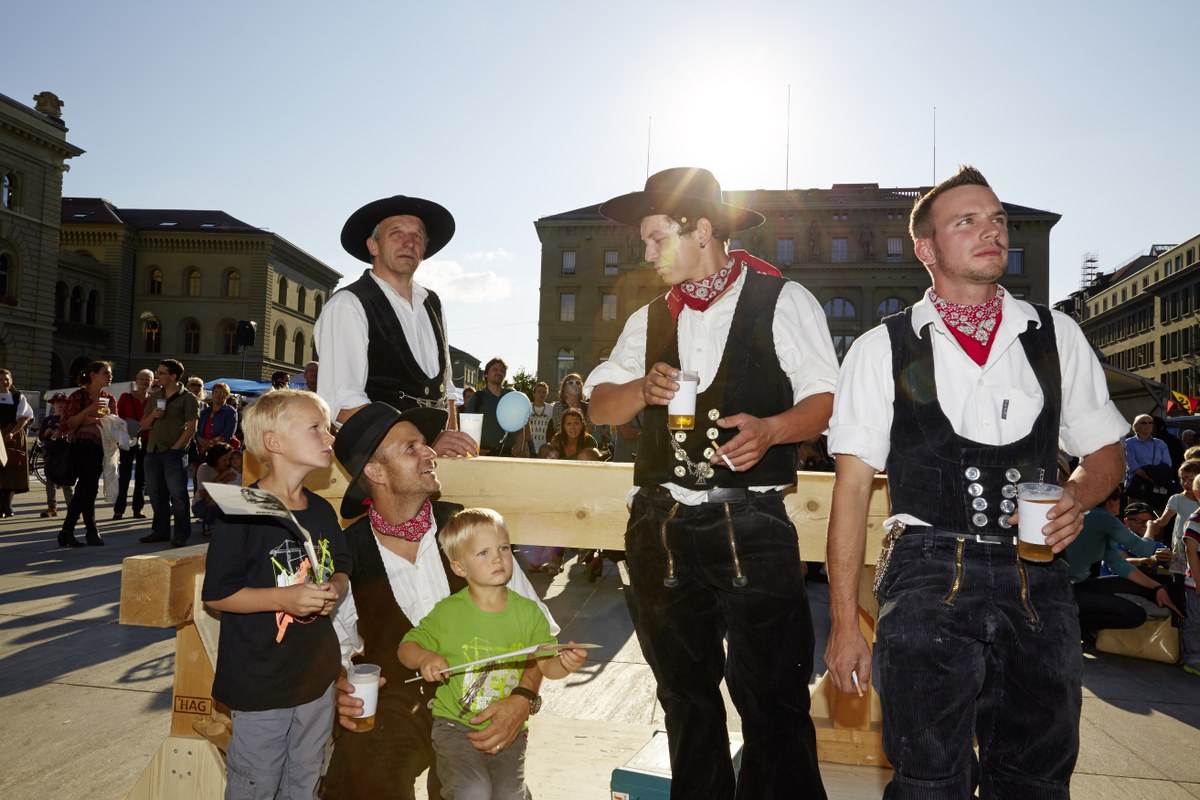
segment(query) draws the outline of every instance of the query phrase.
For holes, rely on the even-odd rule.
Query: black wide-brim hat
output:
[[[662,214],[677,218],[684,217],[707,217],[716,229],[728,233],[754,228],[766,222],[764,216],[754,211],[725,203],[719,183],[709,170],[698,168],[671,168],[652,175],[647,179],[644,190],[619,196],[600,205],[599,213],[614,221],[639,228],[643,217]]]
[[[421,219],[426,229],[427,241],[423,258],[429,258],[443,248],[451,239],[455,231],[455,221],[449,211],[439,204],[420,198],[397,195],[392,197],[380,199],[367,204],[355,211],[346,222],[341,233],[341,244],[349,254],[362,261],[372,263],[372,258],[366,243],[377,225],[385,219],[393,216],[408,215]]]
[[[363,501],[369,496],[361,479],[363,470],[391,429],[400,422],[409,422],[415,425],[430,446],[447,425],[448,413],[442,409],[419,407],[402,412],[384,402],[372,402],[353,414],[338,430],[333,447],[336,457],[349,475],[350,481],[341,505],[340,515],[348,520],[364,513]]]

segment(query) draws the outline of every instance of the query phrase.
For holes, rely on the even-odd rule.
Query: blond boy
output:
[[[282,390],[265,394],[246,411],[243,420],[246,447],[264,466],[267,474],[255,485],[277,497],[312,536],[318,563],[312,565],[298,536],[278,520],[267,517],[218,517],[208,549],[202,600],[222,614],[218,661],[212,696],[232,709],[233,737],[227,752],[227,799],[272,797],[277,789],[283,797],[313,797],[320,772],[323,748],[334,723],[333,684],[341,671],[338,640],[328,615],[347,589],[349,557],[338,519],[330,503],[302,487],[306,474],[329,465],[332,453],[328,405],[317,395],[304,391]]]
[[[469,720],[482,709],[509,695],[524,693],[517,685],[531,661],[525,656],[482,664],[446,674],[456,666],[540,644],[555,642],[545,617],[535,603],[507,589],[514,568],[507,527],[499,514],[489,509],[467,509],[456,515],[438,537],[454,572],[467,580],[467,588],[439,602],[404,638],[397,653],[403,666],[419,671],[426,681],[441,682],[434,700],[433,744],[444,798],[468,797],[525,798],[524,763],[527,733],[506,747],[482,754],[471,745],[465,735],[481,726],[473,726]],[[559,679],[581,668],[587,651],[568,647],[555,656],[532,659],[546,678]]]

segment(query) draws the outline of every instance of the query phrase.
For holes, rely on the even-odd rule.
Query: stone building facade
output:
[[[886,189],[874,184],[835,184],[831,189],[726,191],[726,202],[756,210],[765,216],[766,223],[731,239],[730,248],[742,248],[777,265],[788,279],[799,281],[814,294],[824,308],[840,358],[859,335],[878,324],[882,317],[914,303],[930,284],[928,273],[916,258],[907,227],[912,204],[928,187]],[[665,290],[652,269],[644,269],[644,247],[636,230],[604,219],[595,205],[541,218],[534,223],[542,245],[538,375],[552,383],[571,371],[585,374],[608,355],[630,314]],[[1010,219],[1010,247],[1008,273],[1002,281],[1008,290],[1031,301],[1047,303],[1049,287],[1049,235],[1061,215],[1005,202]]]

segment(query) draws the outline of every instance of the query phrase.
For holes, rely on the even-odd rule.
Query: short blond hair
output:
[[[507,538],[510,534],[502,516],[491,508],[467,508],[457,513],[438,534],[438,539],[445,554],[452,561],[458,560],[462,548],[466,546],[473,534],[484,529],[502,530]]]
[[[289,410],[299,403],[309,403],[320,409],[328,422],[330,414],[328,404],[317,394],[302,390],[283,389],[264,393],[243,412],[242,421],[245,448],[263,463],[270,463],[264,444],[264,436],[269,432],[281,433]]]

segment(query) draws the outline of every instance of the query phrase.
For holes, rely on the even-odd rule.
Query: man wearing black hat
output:
[[[403,413],[382,402],[369,403],[348,419],[335,438],[334,453],[351,478],[340,511],[345,519],[368,512],[345,530],[355,577],[350,591],[335,610],[334,624],[342,643],[344,663],[358,653],[364,663],[378,664],[388,685],[381,688],[374,729],[354,733],[362,705],[344,678],[337,683],[341,727],[326,778],[326,799],[355,798],[382,800],[414,797],[414,779],[433,765],[431,700],[436,685],[403,681],[414,674],[400,665],[396,652],[402,638],[439,601],[466,585],[451,569],[437,542],[437,533],[461,506],[431,500],[440,490],[433,450],[425,443],[435,440],[448,420],[445,410],[417,406]],[[513,741],[538,703],[539,671],[528,669],[513,695],[490,706],[475,721],[491,720],[489,727],[468,736],[481,752],[500,752]],[[522,571],[515,569],[509,587],[538,603],[555,633],[559,630]],[[441,797],[432,769],[429,797]]]
[[[420,406],[453,410],[453,403],[447,403],[447,392],[452,386],[452,373],[443,310],[438,296],[413,280],[421,261],[442,249],[452,237],[456,226],[453,217],[442,205],[423,199],[399,195],[368,203],[349,217],[340,235],[343,248],[355,258],[373,265],[358,280],[335,293],[324,306],[313,333],[322,364],[317,390],[328,403],[335,422],[342,423],[368,402],[381,401],[403,410]],[[439,455],[470,455],[476,450],[471,438],[455,430],[443,432],[433,446]]]
[[[726,204],[716,179],[706,169],[669,169],[649,177],[645,189],[601,204],[600,214],[640,229],[647,257],[670,290],[629,318],[609,360],[590,373],[585,386],[595,423],[624,424],[643,412],[626,544],[630,583],[626,598],[641,646],[658,682],[658,697],[664,708],[672,769],[671,798],[825,798],[817,763],[815,733],[809,714],[808,682],[813,668],[814,636],[795,529],[785,513],[781,490],[796,482],[796,443],[819,436],[828,421],[838,366],[822,309],[809,292],[745,251],[725,252],[729,233],[762,225],[760,213]],[[680,388],[680,369],[700,376],[692,430],[668,430],[667,404]],[[723,675],[741,718],[744,741],[741,769],[735,783],[720,685]]]

